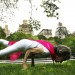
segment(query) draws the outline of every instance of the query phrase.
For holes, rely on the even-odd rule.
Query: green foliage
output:
[[[69,61],[67,62],[63,62],[62,64],[58,63],[57,63],[53,65],[52,63],[48,64],[35,64],[35,67],[30,67],[32,66],[28,65],[28,69],[26,70],[22,70],[22,64],[0,64],[0,75],[75,75],[75,61]]]
[[[30,37],[34,40],[38,40],[38,38],[39,37],[35,36]]]
[[[5,48],[6,46],[1,43],[0,44],[0,50]]]
[[[54,37],[51,37],[46,40],[55,45],[56,45],[56,41],[55,43]]]
[[[59,37],[54,37],[54,39],[57,45],[62,44],[67,46],[71,48],[72,52],[75,52],[75,36],[71,35],[66,36],[64,39],[57,38]]]
[[[6,35],[1,26],[0,28],[0,38],[5,39]]]
[[[62,44],[69,46],[71,48],[72,52],[75,52],[75,36],[71,35],[69,36],[67,36],[64,40],[63,38]]]
[[[60,38],[56,37],[54,37],[54,39],[57,45],[62,44],[62,40]]]
[[[16,32],[12,34],[6,39],[14,40],[19,41],[17,40],[23,39],[28,37],[23,33],[17,32]]]
[[[0,43],[0,50],[6,48],[6,46],[4,44]],[[0,59],[7,59],[8,57],[8,55],[6,55],[4,56],[1,57],[0,55]]]
[[[17,41],[23,39],[37,39],[37,37],[35,36],[30,35],[32,34],[25,34],[20,32],[16,32],[12,34],[8,37],[7,38],[7,39],[13,41],[11,40],[16,40]]]
[[[47,38],[46,37],[42,35],[38,35],[37,37],[41,40],[42,39],[43,40],[47,40]]]

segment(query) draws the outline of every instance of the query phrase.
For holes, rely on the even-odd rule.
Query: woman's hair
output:
[[[62,56],[63,58],[62,62],[63,61],[70,59],[71,55],[71,49],[68,47],[64,45],[57,45],[59,46],[55,47],[55,54],[59,56]]]

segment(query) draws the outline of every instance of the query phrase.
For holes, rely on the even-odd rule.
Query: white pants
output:
[[[0,56],[7,54],[9,54],[15,52],[27,50],[31,48],[43,47],[44,52],[49,53],[49,51],[41,44],[35,41],[26,39],[23,39],[10,46],[4,49],[0,50]]]

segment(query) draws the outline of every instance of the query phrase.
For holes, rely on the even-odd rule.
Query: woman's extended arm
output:
[[[28,50],[27,50],[24,57],[23,66],[24,69],[27,69],[27,64],[26,63],[27,59],[31,52],[32,53],[43,53],[43,51],[44,53],[43,48],[33,48]]]

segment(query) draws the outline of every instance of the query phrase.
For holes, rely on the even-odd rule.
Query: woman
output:
[[[22,51],[20,52],[25,52],[25,54],[23,64],[23,68],[26,69],[27,68],[27,64],[26,61],[28,57],[30,54],[31,53],[50,53],[50,54],[54,63],[54,61],[57,62],[62,62],[66,60],[70,59],[70,57],[71,51],[69,47],[63,45],[59,45],[56,47],[53,46],[50,42],[43,40],[35,40],[23,39],[19,41],[8,47],[4,49],[0,50],[0,56],[8,54],[15,52]]]

